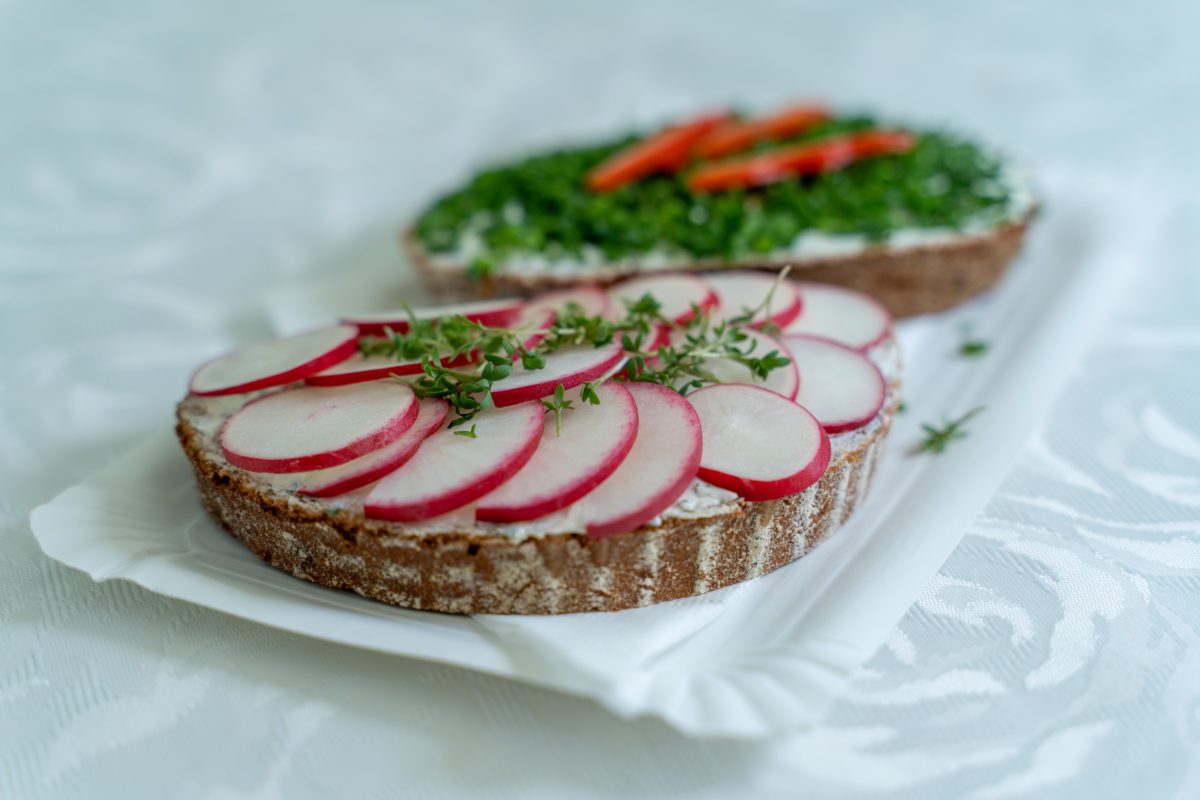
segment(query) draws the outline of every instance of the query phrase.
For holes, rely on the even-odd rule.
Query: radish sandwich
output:
[[[751,272],[725,271],[635,279],[605,290],[585,286],[533,298],[347,317],[339,325],[247,347],[214,359],[198,370],[178,411],[178,436],[196,472],[203,504],[212,517],[266,562],[302,578],[402,606],[458,613],[557,613],[628,608],[687,597],[761,575],[799,557],[837,528],[866,492],[898,402],[898,361],[890,317],[877,303],[853,292]]]

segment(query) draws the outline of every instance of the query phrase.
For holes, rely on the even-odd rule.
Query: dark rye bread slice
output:
[[[900,246],[879,245],[857,253],[831,256],[734,261],[704,260],[682,262],[657,269],[684,270],[709,270],[717,268],[739,268],[777,270],[790,264],[794,278],[844,286],[873,296],[898,317],[906,317],[949,309],[983,292],[995,284],[1017,254],[1038,208],[1034,206],[1021,216],[983,232],[962,235],[946,241]],[[409,228],[401,238],[405,252],[435,290],[457,293],[467,292],[485,296],[514,293],[523,295],[573,285],[584,280],[567,272],[518,272],[500,271],[484,280],[471,280],[467,274],[467,265],[431,257]],[[640,272],[634,265],[618,269],[589,271],[586,276],[588,282],[610,284]]]
[[[190,395],[177,406],[177,435],[196,473],[202,504],[211,517],[264,561],[299,578],[328,587],[346,589],[393,605],[452,613],[548,614],[619,610],[698,595],[765,574],[799,558],[837,529],[866,496],[898,405],[898,383],[894,378],[884,408],[876,419],[836,451],[822,479],[799,495],[760,503],[733,501],[734,510],[710,516],[684,519],[666,517],[627,533],[599,539],[576,533],[551,534],[518,539],[477,529],[430,533],[402,524],[370,519],[351,507],[333,511],[320,501],[292,496],[225,462],[211,435],[196,425],[204,400]]]

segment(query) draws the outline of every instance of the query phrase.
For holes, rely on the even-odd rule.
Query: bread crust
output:
[[[735,261],[706,260],[683,262],[664,269],[684,271],[730,268],[778,271],[789,264],[798,279],[844,286],[868,294],[883,303],[895,317],[906,317],[946,310],[980,294],[995,284],[1019,251],[1037,210],[1036,206],[1020,218],[980,234],[963,235],[948,241],[893,248],[885,244],[858,253],[836,256],[765,260],[748,259]],[[582,281],[567,274],[546,272],[514,274],[502,272],[481,281],[469,279],[466,266],[433,259],[416,238],[412,227],[401,235],[402,248],[433,289],[458,294],[465,292],[485,296],[512,293],[524,295],[572,285]],[[597,281],[590,273],[587,281],[606,285],[638,273],[634,270],[614,270]]]
[[[451,613],[551,614],[619,610],[698,595],[762,575],[801,557],[840,526],[866,497],[898,404],[894,385],[878,424],[853,447],[835,457],[820,480],[799,495],[760,503],[738,502],[737,512],[692,519],[666,518],[624,534],[599,539],[571,532],[518,539],[472,531],[457,533],[419,533],[402,524],[365,518],[360,511],[344,509],[331,513],[317,503],[267,491],[254,478],[215,455],[209,439],[189,421],[188,397],[177,406],[177,436],[196,473],[202,504],[210,516],[262,560],[294,576],[325,586],[349,590],[392,605]]]

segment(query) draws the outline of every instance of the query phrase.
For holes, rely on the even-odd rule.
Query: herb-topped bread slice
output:
[[[594,146],[564,148],[485,170],[423,211],[404,237],[406,249],[423,272],[440,285],[467,285],[480,293],[513,290],[523,293],[584,282],[606,284],[640,273],[730,267],[777,269],[789,264],[807,280],[839,284],[871,294],[901,317],[948,308],[992,286],[1016,253],[1037,206],[1024,179],[1009,162],[976,143],[948,133],[899,127],[861,116],[833,116],[823,108],[806,106],[755,119],[710,114],[649,135],[620,137]]]
[[[761,575],[800,557],[837,528],[865,496],[898,403],[899,363],[888,314],[873,300],[846,290],[730,271],[715,276],[663,274],[602,290],[592,287],[556,292],[516,304],[488,303],[367,315],[344,324],[235,351],[200,367],[177,411],[179,439],[195,470],[203,504],[212,517],[265,561],[298,577],[401,606],[457,613],[556,613],[623,609],[699,594]]]

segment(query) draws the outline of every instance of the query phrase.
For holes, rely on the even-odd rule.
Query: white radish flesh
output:
[[[673,390],[656,384],[633,382],[627,387],[636,404],[638,413],[638,431],[632,448],[620,465],[606,480],[579,501],[589,536],[598,537],[623,533],[641,526],[665,510],[677,500],[695,477],[700,461],[702,444],[700,422],[688,401]]]
[[[615,315],[623,315],[627,303],[635,303],[648,293],[659,303],[661,315],[668,320],[683,322],[692,318],[697,307],[701,313],[712,309],[718,304],[718,297],[706,281],[694,275],[678,273],[659,275],[646,275],[619,283],[608,290],[613,301]]]
[[[530,461],[511,479],[480,501],[476,511],[478,519],[490,522],[515,522],[536,519],[568,506],[597,486],[616,470],[632,448],[638,428],[638,411],[631,394],[620,384],[607,382],[595,387],[601,402],[596,407],[580,399],[578,390],[568,394],[572,406],[562,413],[560,430],[553,414],[547,414],[539,446]]]
[[[774,352],[790,360],[788,364],[774,368],[768,372],[766,378],[757,377],[750,368],[732,359],[714,358],[706,361],[703,367],[724,384],[745,384],[766,388],[789,399],[794,399],[801,384],[800,377],[796,365],[783,346],[776,339],[763,333],[751,330],[743,330],[749,339],[736,345],[741,351],[754,358],[760,358]]]
[[[892,319],[890,313],[874,299],[858,292],[840,287],[804,282],[795,282],[802,299],[802,307],[798,316],[784,328],[784,332],[819,336],[839,342],[860,351],[865,351],[887,338],[892,331]]]
[[[515,330],[522,333],[522,346],[530,351],[545,339],[556,320],[556,314],[553,309],[544,307],[531,307],[522,309],[512,320],[509,324]]]
[[[886,382],[879,369],[862,354],[844,345],[822,338],[804,335],[790,335],[783,338],[783,343],[794,360],[802,378],[799,393],[794,400],[815,416],[827,433],[833,434],[857,429],[869,423],[878,413],[886,398]]]
[[[545,356],[545,365],[542,369],[526,370],[520,363],[514,364],[512,375],[495,383],[492,390],[492,399],[497,407],[504,407],[550,396],[560,384],[566,390],[603,376],[624,362],[625,355],[619,343],[612,342],[601,347],[586,345],[564,347]]]
[[[312,375],[349,358],[357,352],[357,330],[351,326],[337,325],[284,338],[252,344],[219,357],[201,366],[192,377],[189,390],[194,394],[208,396],[241,393],[285,385]]]
[[[332,497],[366,486],[398,468],[415,454],[422,441],[443,425],[450,406],[443,399],[429,398],[420,401],[417,416],[411,427],[397,439],[384,447],[339,466],[307,473],[302,484],[297,491],[301,494],[322,497]]]
[[[542,434],[544,410],[540,403],[528,403],[510,408],[489,410],[478,414],[468,425],[455,428],[443,428],[426,439],[413,457],[399,468],[383,478],[370,492],[365,500],[364,511],[368,517],[405,522],[428,519],[459,508],[484,496],[518,472],[532,458]],[[474,426],[475,437],[458,435]]]
[[[764,501],[796,494],[818,480],[828,465],[831,454],[829,438],[812,414],[793,402],[765,389],[742,385],[715,385],[693,392],[689,398],[699,417],[703,433],[703,456],[699,470],[700,479],[734,492],[751,501]]]
[[[414,375],[422,372],[421,361],[407,361],[377,356],[364,356],[360,353],[328,369],[322,371],[305,379],[306,383],[317,386],[336,386],[382,379],[392,376]],[[457,358],[443,358],[442,365],[448,367],[456,367],[470,363],[473,359],[472,354],[465,354]]]
[[[556,313],[565,311],[570,304],[578,305],[585,315],[607,317],[612,306],[607,292],[596,286],[585,285],[567,289],[552,291],[540,295],[528,301],[525,308],[529,311],[548,309]]]
[[[756,328],[762,328],[768,321],[782,328],[794,320],[801,312],[801,298],[793,283],[781,280],[776,287],[777,275],[745,270],[735,270],[726,272],[705,274],[704,279],[718,295],[719,303],[713,319],[729,320],[759,308],[770,294],[771,300],[767,308],[756,313],[749,326]]]
[[[223,425],[219,438],[227,460],[236,466],[256,472],[291,473],[338,466],[389,444],[401,436],[414,422],[418,413],[418,402],[412,389],[401,383],[384,381],[332,388],[304,387],[288,389],[256,399],[231,416]]]
[[[522,301],[515,299],[500,299],[411,309],[412,315],[420,321],[455,315],[490,326],[502,326],[512,319],[522,307]],[[342,318],[344,323],[357,326],[360,333],[375,335],[384,333],[387,328],[399,334],[409,330],[410,318],[409,310],[398,309],[388,311],[364,313]]]

